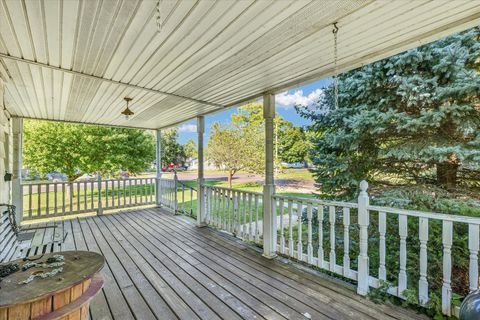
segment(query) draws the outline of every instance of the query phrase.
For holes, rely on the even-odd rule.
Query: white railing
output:
[[[209,225],[213,227],[232,234],[245,241],[254,242],[260,244],[262,243],[262,225],[261,216],[263,211],[262,206],[262,194],[260,193],[228,188],[204,185],[206,213],[205,221]]]
[[[405,299],[407,290],[416,294],[420,305],[426,305],[434,293],[441,297],[442,311],[447,316],[459,310],[452,307],[453,293],[465,294],[479,288],[478,253],[480,249],[480,218],[393,208],[370,205],[366,182],[362,182],[358,202],[344,202],[276,195],[272,198],[273,210],[277,217],[277,252],[357,282],[357,292],[365,296],[371,288],[380,288],[395,296]],[[97,211],[156,203],[155,178],[135,178],[124,180],[115,180],[27,184],[23,185],[24,215],[25,220]],[[263,194],[236,189],[202,185],[205,208],[205,222],[210,226],[232,234],[245,241],[263,244]],[[195,215],[197,208],[197,191],[175,177],[172,179],[159,179],[160,204],[176,213]],[[452,258],[452,251],[463,261],[468,261],[468,270],[458,270]],[[451,277],[455,271],[458,277]]]
[[[177,180],[177,213],[184,214],[192,217],[196,217],[197,191],[196,189],[188,185],[185,181]]]
[[[159,181],[159,185],[160,195],[159,200],[162,207],[170,209],[176,212],[177,210],[177,179],[168,179],[160,178]]]
[[[103,210],[123,208],[153,204],[155,203],[155,178],[131,178],[129,179],[115,179],[91,181],[60,182],[38,183],[30,183],[22,185],[23,204],[23,220],[29,220],[94,212],[102,213]]]
[[[452,303],[453,293],[463,294],[458,292],[454,292],[452,286],[452,270],[454,266],[452,259],[452,250],[465,251],[460,247],[454,246],[454,227],[458,232],[456,241],[465,241],[468,253],[464,251],[461,258],[469,261],[468,274],[468,281],[465,273],[462,277],[457,277],[456,287],[470,292],[478,289],[479,280],[478,265],[478,256],[480,240],[480,218],[410,210],[368,205],[367,210],[372,214],[377,215],[379,230],[379,249],[378,276],[370,276],[369,282],[370,286],[377,288],[382,281],[391,282],[387,277],[390,266],[386,264],[385,258],[387,251],[386,239],[387,225],[391,227],[395,223],[398,227],[398,233],[399,267],[396,286],[392,285],[388,289],[389,293],[404,299],[404,292],[408,289],[413,289],[418,292],[418,301],[420,305],[426,305],[429,301],[430,290],[428,279],[432,276],[442,278],[441,292],[442,310],[443,314],[450,316],[452,312]],[[409,262],[407,252],[407,241],[411,237],[410,233],[414,234],[419,243],[418,250],[418,265],[419,277],[416,284],[413,288],[409,288],[408,269]],[[435,251],[442,256],[442,265],[437,274],[428,274],[429,241],[437,240],[440,245],[430,249]],[[433,239],[429,237],[429,227],[433,224],[437,224],[441,231],[440,239]],[[408,228],[410,219],[418,225],[418,230],[412,230]]]
[[[352,203],[320,200],[286,196],[275,194],[274,199],[274,208],[277,212],[278,243],[277,248],[278,252],[296,259],[357,281],[357,271],[351,268],[350,234],[352,215],[351,209],[355,209],[354,216],[356,218],[357,203]],[[342,254],[342,264],[337,264],[337,247],[343,243],[341,250]],[[339,233],[337,232],[339,224],[339,219],[343,232],[341,242],[338,238]]]
[[[441,296],[442,312],[446,315],[456,314],[459,310],[452,305],[454,293],[461,294],[478,289],[479,278],[478,263],[480,218],[384,207],[371,205],[366,191],[368,185],[363,183],[358,202],[339,202],[274,195],[274,209],[279,217],[277,225],[278,231],[277,252],[358,282],[358,293],[364,295],[372,288],[381,288],[390,294],[405,299],[406,290],[416,294],[419,305],[427,305],[431,293]],[[457,270],[457,278],[451,278],[455,263],[452,259],[452,250],[461,256],[460,260],[469,261],[468,277]],[[438,235],[429,235],[429,226],[435,225],[442,232]],[[441,265],[428,267],[429,257]],[[436,282],[430,286],[429,279]]]
[[[160,203],[163,207],[171,210],[176,214],[183,214],[191,216],[196,216],[197,190],[194,188],[188,185],[186,181],[179,180],[175,174],[173,179],[167,179],[161,178],[159,181],[160,199]]]

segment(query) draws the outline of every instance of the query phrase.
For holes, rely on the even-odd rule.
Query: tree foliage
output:
[[[154,138],[151,132],[137,129],[115,128],[103,126],[83,125],[31,120],[25,120],[24,125],[23,158],[25,166],[37,174],[43,175],[53,171],[61,172],[68,176],[69,182],[74,180],[85,173],[92,173],[99,172],[104,175],[112,175],[121,170],[125,170],[134,173],[144,170],[150,166],[155,157],[155,147]]]
[[[183,145],[183,146],[186,158],[197,158],[198,156],[197,146],[194,140],[190,139]]]
[[[474,28],[468,31],[460,33],[343,74],[339,76],[339,107],[334,109],[333,85],[328,86],[314,108],[309,110],[296,109],[314,122],[308,129],[316,133],[312,139],[311,159],[316,166],[315,177],[325,192],[351,191],[356,190],[360,179],[371,179],[378,173],[400,175],[420,182],[428,173],[432,173],[437,184],[447,189],[455,187],[459,178],[464,176],[467,171],[478,176],[480,157],[480,28]]]
[[[241,170],[257,173],[264,173],[265,161],[264,140],[265,134],[263,114],[263,108],[261,104],[250,103],[238,109],[238,112],[231,116],[231,123],[222,126],[218,123],[213,124],[208,146],[208,158],[216,167],[229,171],[229,182],[231,187],[231,181],[235,173]],[[306,160],[307,150],[307,144],[304,132],[302,128],[294,127],[292,123],[287,121],[277,114],[274,121],[275,128],[279,149],[279,161],[292,162],[302,162]]]
[[[309,144],[308,144],[305,132],[303,128],[294,126],[290,123],[287,123],[278,133],[278,152],[280,161],[288,163],[297,163],[306,161],[308,153]]]
[[[179,164],[184,163],[187,157],[186,155],[184,146],[178,142],[178,131],[175,129],[166,130],[162,131],[161,138],[161,162],[162,166],[173,164]]]
[[[232,178],[237,172],[246,168],[247,163],[246,158],[248,150],[245,144],[245,137],[243,136],[244,132],[239,128],[234,126],[230,127],[223,127],[217,122],[212,125],[210,137],[208,144],[207,155],[208,160],[217,167],[228,172],[228,181],[230,188],[232,185]]]

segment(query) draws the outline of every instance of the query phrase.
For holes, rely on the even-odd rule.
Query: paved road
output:
[[[313,180],[306,180],[284,179],[275,179],[275,184],[279,186],[286,187],[298,188],[314,190],[316,189]],[[239,183],[247,183],[249,182],[262,184],[264,180],[262,176],[257,174],[245,173],[238,173],[233,178],[234,182]],[[227,181],[228,179],[225,173],[218,172],[212,173],[209,172],[205,174],[206,180],[218,180]],[[197,176],[197,172],[178,172],[177,175],[180,180],[195,180]],[[165,177],[173,176],[173,174],[168,173],[164,173]]]

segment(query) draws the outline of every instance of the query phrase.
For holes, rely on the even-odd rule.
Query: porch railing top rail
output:
[[[447,213],[430,212],[414,210],[380,206],[372,205],[368,205],[366,210],[372,211],[385,212],[393,214],[410,216],[422,218],[426,218],[440,220],[472,224],[480,224],[480,218],[476,217],[447,214]]]
[[[302,202],[315,204],[327,206],[335,206],[349,208],[358,208],[358,204],[357,203],[347,202],[328,200],[324,200],[320,199],[310,198],[295,196],[287,196],[278,194],[274,194],[274,198],[277,199],[282,199],[285,201],[289,201]]]
[[[21,185],[23,186],[27,186],[32,185],[32,186],[39,185],[44,185],[51,184],[49,185],[60,184],[68,184],[73,183],[71,184],[80,183],[97,183],[98,179],[94,178],[96,179],[81,180],[69,181],[46,181],[36,182],[22,181]],[[104,179],[102,178],[101,182],[109,182],[116,181],[114,182],[121,181],[136,180],[155,179],[155,177],[134,177],[130,178],[116,178]]]
[[[250,191],[241,189],[224,187],[211,185],[205,184],[202,185],[206,188],[210,188],[210,189],[214,188],[214,189],[227,191],[245,193],[249,193],[255,195],[261,196],[264,195],[260,192]]]

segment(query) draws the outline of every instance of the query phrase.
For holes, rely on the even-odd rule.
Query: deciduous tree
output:
[[[134,173],[147,169],[154,159],[155,151],[155,145],[153,136],[151,132],[137,129],[115,128],[103,126],[83,125],[33,120],[25,120],[24,125],[23,158],[25,166],[34,172],[43,175],[52,171],[56,171],[66,174],[71,182],[85,173],[92,173],[99,172],[105,175],[112,175],[121,170],[125,170]]]
[[[231,122],[223,126],[217,123],[213,125],[208,145],[208,156],[210,161],[215,165],[220,168],[228,171],[228,178],[230,187],[233,176],[240,170],[263,174],[265,166],[264,137],[265,137],[264,124],[262,105],[258,104],[250,103],[238,109],[238,112],[231,116]],[[304,131],[300,128],[294,127],[292,123],[285,120],[277,114],[274,121],[275,127],[275,132],[278,136],[279,152],[279,160],[290,162],[301,162],[305,160],[306,156],[307,143],[305,138]]]
[[[198,156],[197,147],[195,141],[191,139],[189,139],[183,146],[186,158],[197,158]]]
[[[161,138],[161,162],[162,166],[173,164],[180,164],[186,161],[186,156],[184,147],[178,141],[178,131],[175,129],[171,129],[162,131]]]
[[[244,133],[240,128],[235,126],[223,127],[217,122],[212,125],[211,132],[208,144],[207,155],[208,160],[217,167],[223,170],[226,170],[228,174],[228,182],[230,187],[232,187],[232,180],[235,174],[239,171],[245,169],[250,162],[247,159],[250,148],[246,147]]]

